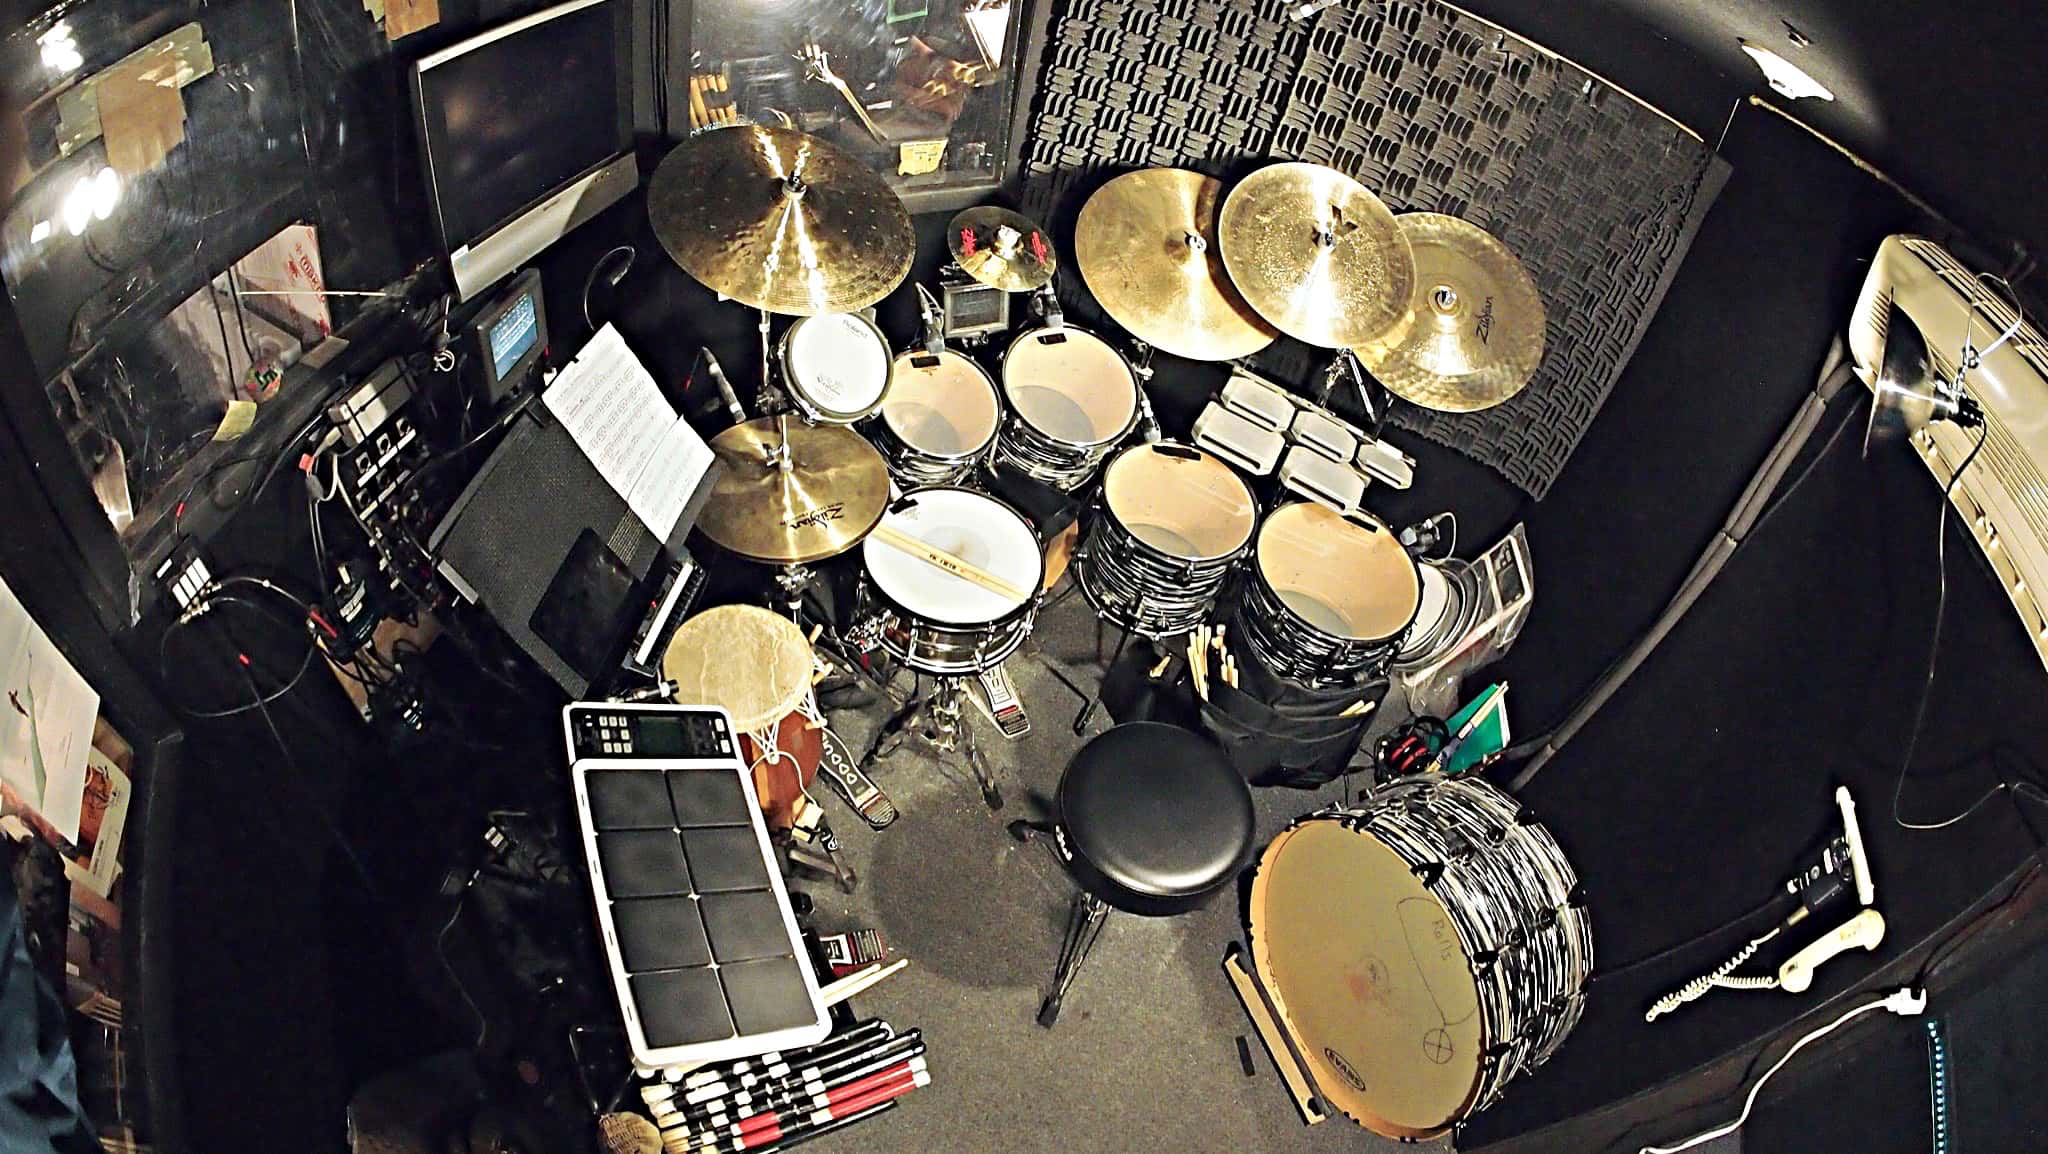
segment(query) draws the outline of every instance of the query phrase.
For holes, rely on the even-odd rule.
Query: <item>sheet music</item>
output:
[[[605,479],[656,537],[666,540],[715,456],[708,445],[667,402],[653,378],[609,322],[592,338],[546,390],[542,400]]]

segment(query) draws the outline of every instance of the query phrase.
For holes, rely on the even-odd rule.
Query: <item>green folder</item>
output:
[[[1453,735],[1454,745],[1440,770],[1446,774],[1460,773],[1505,748],[1511,738],[1505,703],[1507,683],[1491,684],[1448,721],[1447,727]]]

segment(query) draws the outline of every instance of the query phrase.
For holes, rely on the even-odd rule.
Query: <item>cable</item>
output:
[[[1890,995],[1852,1008],[1829,1023],[1803,1036],[1752,1085],[1740,1115],[1733,1121],[1722,1126],[1697,1134],[1675,1146],[1643,1146],[1638,1154],[1676,1154],[1732,1133],[1746,1123],[1763,1088],[1776,1073],[1807,1045],[1829,1034],[1857,1017],[1878,1009],[1889,1009],[1900,1015],[1918,1014],[1924,1008],[1925,998],[1905,987]]]
[[[259,691],[245,662],[238,661],[237,667],[252,694],[252,707],[260,712],[271,735],[278,748],[295,783],[303,787],[306,780],[269,708],[270,701]],[[311,808],[361,884],[366,894],[377,898],[378,891],[361,859],[335,823],[331,814],[315,797]]]
[[[1771,519],[1791,498],[1829,455],[1844,433],[1853,423],[1862,406],[1860,395],[1847,409],[1829,437],[1788,485],[1784,486],[1752,525],[1743,538],[1744,544],[1755,537]]]
[[[1714,970],[1691,981],[1679,989],[1660,998],[1644,1015],[1645,1022],[1653,1022],[1658,1018],[1702,997],[1714,988],[1749,989],[1768,989],[1777,987],[1776,977],[1762,978],[1731,977],[1733,971],[1745,963],[1764,945],[1778,936],[1783,927],[1779,926],[1754,939]]]
[[[445,950],[445,938],[459,918],[471,887],[482,872],[480,867],[465,883],[452,912],[435,937],[435,952],[440,963],[467,1007],[478,1022],[478,1033],[472,1048],[481,1052],[488,1033],[488,1020],[471,996],[449,960]]]
[[[1954,817],[1935,824],[1908,823],[1901,817],[1900,808],[1904,788],[1922,732],[1935,679],[1947,598],[1946,530],[1954,492],[1967,469],[1988,441],[1988,424],[1982,427],[1976,443],[1959,465],[1944,488],[1937,523],[1937,553],[1938,587],[1936,608],[1923,682],[1892,797],[1891,815],[1895,824],[1906,830],[1925,831],[1941,829],[1961,821],[1982,804],[1982,800]]]

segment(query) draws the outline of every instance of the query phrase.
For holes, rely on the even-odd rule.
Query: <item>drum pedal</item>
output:
[[[857,766],[848,761],[834,741],[828,740],[824,745],[818,772],[847,805],[874,829],[885,829],[897,819],[899,812],[889,797]]]
[[[1020,739],[1031,731],[1031,722],[1004,665],[1000,664],[979,674],[976,679],[982,693],[969,695],[976,705],[997,727],[1006,738],[1012,740]]]

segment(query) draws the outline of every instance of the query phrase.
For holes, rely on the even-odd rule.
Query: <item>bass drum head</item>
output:
[[[1482,1018],[1476,981],[1456,929],[1444,908],[1396,853],[1371,835],[1350,829],[1340,818],[1307,819],[1279,835],[1261,856],[1249,898],[1252,959],[1283,1023],[1300,1042],[1303,1057],[1325,1100],[1376,1133],[1402,1139],[1432,1139],[1466,1115],[1476,1099],[1482,1068]]]
[[[798,401],[815,419],[828,423],[852,423],[875,412],[891,386],[892,362],[886,339],[870,321],[858,314],[823,314],[799,319],[785,334],[782,354],[785,382]]]
[[[1088,447],[1103,444],[1121,437],[1133,424],[1137,411],[1137,386],[1127,362],[1106,341],[1082,329],[1067,327],[1033,330],[1020,335],[1007,350],[1002,363],[1003,388],[1009,402],[1022,420],[1049,438],[1067,445]]]
[[[986,447],[997,433],[1000,411],[994,387],[978,363],[950,349],[932,355],[922,350],[899,355],[895,360],[892,381],[880,414],[891,432],[908,448],[935,457],[949,459],[972,457]]]
[[[1023,608],[1041,588],[1044,561],[1036,535],[1024,518],[1002,502],[963,488],[931,487],[914,490],[883,515],[882,524],[950,554],[1026,593],[1024,599],[1013,598],[946,571],[871,534],[861,545],[866,572],[878,591],[911,616],[948,625],[982,625],[994,623]]]
[[[1178,445],[1138,445],[1119,454],[1105,470],[1102,497],[1107,510],[1139,541],[1172,557],[1197,561],[1220,559],[1235,555],[1247,544],[1256,525],[1257,505],[1249,488],[1230,467],[1201,450]]]
[[[1371,527],[1351,521],[1316,502],[1296,502],[1273,511],[1260,529],[1256,546],[1256,563],[1260,574],[1285,606],[1317,629],[1336,638],[1374,642],[1399,635],[1415,619],[1422,595],[1417,565],[1389,528],[1374,520]]]

